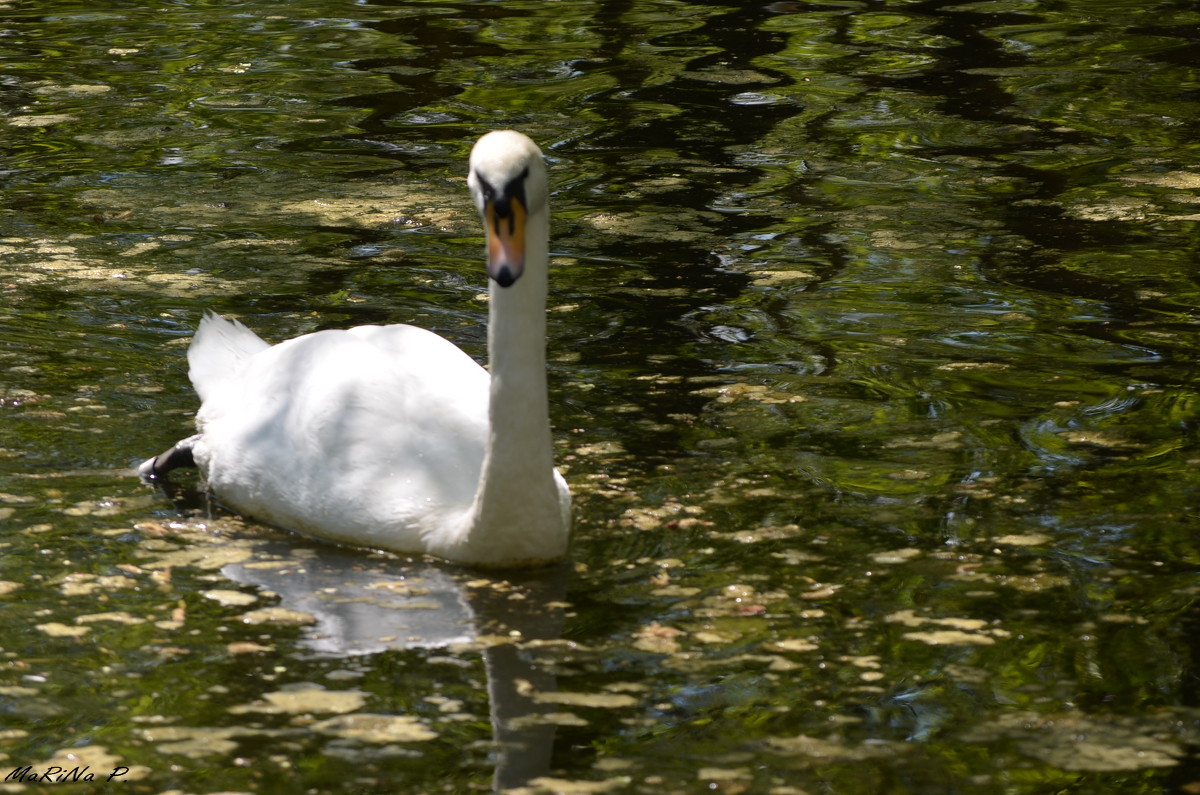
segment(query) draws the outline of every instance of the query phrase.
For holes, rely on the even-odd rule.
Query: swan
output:
[[[565,557],[570,530],[570,491],[554,466],[545,363],[549,216],[546,168],[540,148],[525,135],[508,130],[488,133],[477,141],[470,155],[468,184],[486,229],[486,257],[489,286],[488,354],[490,374],[457,346],[431,331],[405,324],[318,331],[271,346],[239,322],[206,313],[187,352],[189,377],[202,402],[196,417],[198,433],[140,465],[144,480],[160,482],[173,467],[197,465],[217,500],[237,512],[280,527],[345,544],[409,554],[426,554],[474,566],[516,567],[550,563]]]

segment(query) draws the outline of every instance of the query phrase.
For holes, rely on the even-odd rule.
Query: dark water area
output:
[[[482,2],[13,3],[0,1],[0,608],[0,791],[38,792],[63,786],[48,771],[96,777],[73,788],[138,792],[566,792],[887,793],[1200,792],[1198,337],[1200,333],[1200,7],[1184,2]],[[407,322],[434,329],[483,361],[487,312],[480,229],[465,186],[466,154],[479,134],[508,126],[529,133],[549,157],[553,215],[549,342],[551,409],[559,462],[575,496],[575,539],[565,568],[505,577],[320,544],[219,512],[191,489],[176,503],[138,483],[133,466],[191,431],[197,400],[186,378],[185,346],[204,310],[237,316],[271,342],[322,328]]]

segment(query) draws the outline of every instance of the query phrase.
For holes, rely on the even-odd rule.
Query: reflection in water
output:
[[[367,558],[360,553],[322,545],[314,556],[309,547],[296,548],[281,540],[264,545],[254,559],[225,566],[221,572],[232,580],[277,594],[283,607],[312,615],[315,620],[300,644],[321,655],[336,656],[371,654],[400,649],[434,649],[472,644],[481,646],[487,675],[490,719],[497,751],[494,784],[498,790],[518,786],[548,771],[553,749],[555,725],[539,720],[532,695],[556,689],[555,675],[537,665],[522,647],[521,641],[557,639],[562,633],[563,601],[570,570],[561,566],[516,575],[503,580],[444,566]]]

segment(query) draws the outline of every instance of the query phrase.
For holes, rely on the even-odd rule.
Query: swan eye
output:
[[[480,214],[485,214],[487,207],[494,205],[499,216],[508,217],[510,213],[508,208],[512,200],[518,200],[527,210],[528,206],[525,188],[529,173],[528,165],[515,177],[504,184],[502,189],[498,190],[488,179],[477,171],[472,171],[468,180],[476,190]]]
[[[490,183],[476,172],[474,171],[470,174],[469,182],[476,190],[476,198],[479,204],[478,208],[482,215],[486,206],[495,200],[496,191]]]

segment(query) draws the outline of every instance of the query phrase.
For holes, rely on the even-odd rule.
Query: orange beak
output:
[[[525,261],[525,233],[527,213],[522,201],[515,196],[508,201],[508,213],[498,214],[495,201],[488,201],[485,208],[485,224],[487,240],[487,267],[489,276],[502,287],[507,287],[514,283],[522,274]]]

